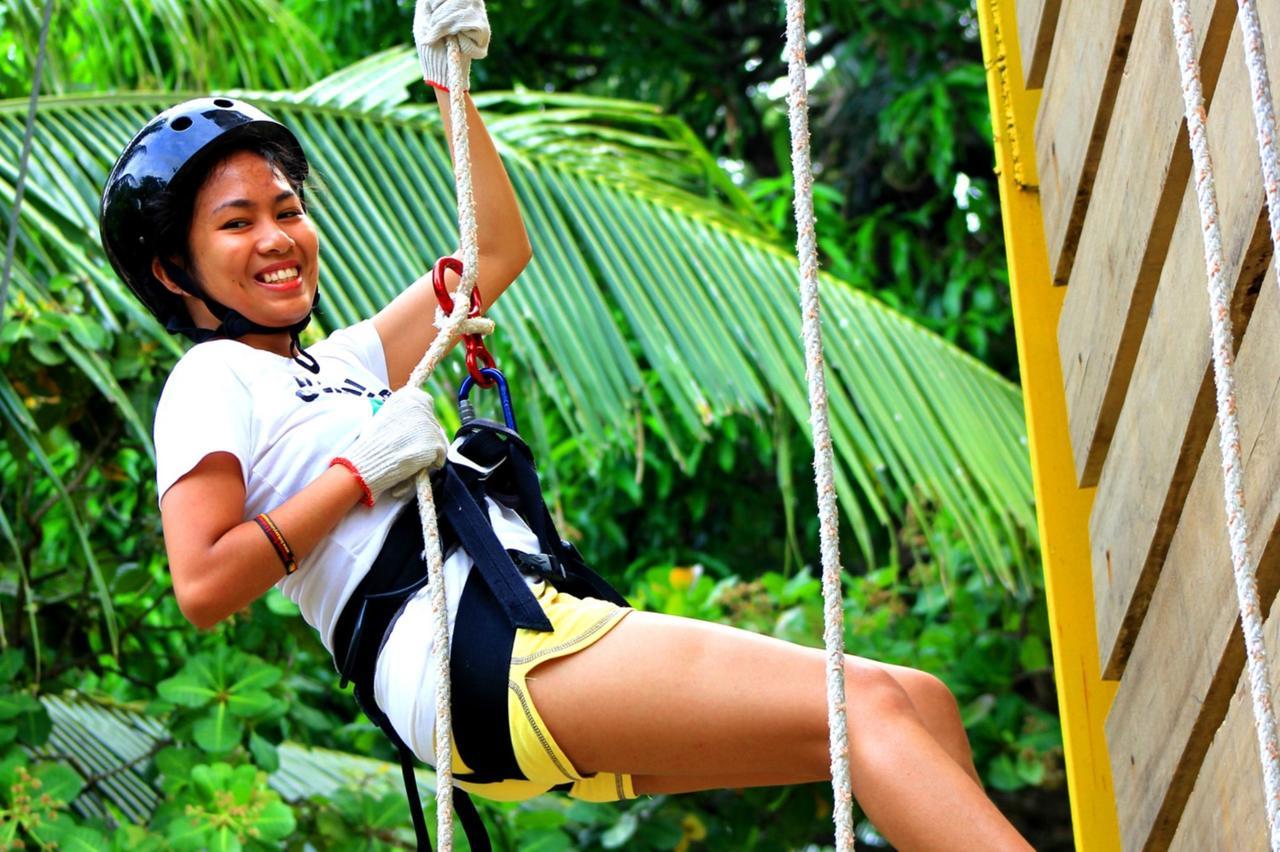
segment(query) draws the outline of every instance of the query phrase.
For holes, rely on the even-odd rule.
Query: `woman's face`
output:
[[[188,245],[194,269],[190,270],[214,300],[261,325],[285,328],[308,315],[317,288],[319,251],[317,231],[286,177],[255,152],[243,151],[234,153],[214,167],[195,196]],[[198,299],[184,298],[198,327],[217,328],[218,322]],[[158,276],[173,291],[177,287],[157,270]]]

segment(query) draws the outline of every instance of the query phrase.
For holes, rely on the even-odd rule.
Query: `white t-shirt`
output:
[[[239,460],[246,491],[243,521],[276,508],[324,472],[332,458],[343,453],[389,392],[383,343],[368,319],[341,330],[307,349],[321,368],[315,375],[294,360],[230,340],[215,340],[195,345],[181,358],[165,383],[155,417],[158,498],[210,453],[227,452]],[[413,495],[398,499],[385,491],[371,508],[358,503],[277,588],[299,606],[303,618],[318,631],[326,648],[332,653],[333,631],[342,608],[379,553],[390,526]],[[425,587],[407,605],[380,655],[375,678],[375,699],[419,758],[432,763],[436,680],[431,662],[431,639],[428,591]],[[505,548],[540,551],[536,537],[515,513],[490,499],[489,518]],[[449,554],[444,566],[451,637],[462,590],[473,562],[460,548]],[[476,466],[451,449],[450,457],[455,463]]]

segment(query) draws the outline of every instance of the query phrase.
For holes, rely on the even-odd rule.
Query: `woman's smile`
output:
[[[300,264],[295,261],[287,261],[273,264],[260,271],[253,276],[256,281],[268,290],[285,291],[295,289],[302,285]]]

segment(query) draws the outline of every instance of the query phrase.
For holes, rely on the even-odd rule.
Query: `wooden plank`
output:
[[[1025,86],[1028,90],[1043,86],[1062,0],[1018,0],[1016,10]]]
[[[1137,15],[1140,0],[1074,0],[1063,5],[1048,67],[1035,133],[1038,171],[1051,272],[1055,283],[1066,284],[1100,155]]]
[[[1142,0],[1126,70],[1117,94],[1115,112],[1101,155],[1096,184],[1098,188],[1086,212],[1058,334],[1077,472],[1081,486],[1096,485],[1124,398],[1190,170],[1191,163],[1168,0]],[[1236,0],[1192,0],[1193,25],[1201,48],[1202,78],[1207,103],[1211,102],[1236,13]]]
[[[1263,777],[1251,700],[1248,675],[1242,674],[1231,699],[1225,721],[1215,734],[1173,839],[1170,852],[1238,852],[1242,850],[1266,850],[1270,849]],[[1270,662],[1270,688],[1274,696],[1280,689],[1280,622],[1273,604],[1271,614],[1264,627],[1264,641]]]
[[[1192,186],[1185,191],[1175,236],[1152,305],[1130,385],[1100,481],[1091,521],[1091,557],[1103,669],[1108,677],[1119,678],[1142,619],[1213,418],[1210,379],[1210,337],[1200,220]],[[1269,259],[1270,245],[1258,224],[1263,216],[1264,199],[1239,28],[1235,30],[1209,122],[1209,144],[1216,171],[1227,282],[1234,282],[1237,330],[1242,333],[1249,314],[1242,309],[1258,286]],[[1279,36],[1280,16],[1273,9],[1263,14],[1272,44]]]
[[[1165,848],[1170,842],[1214,734],[1226,715],[1228,704],[1243,669],[1243,645],[1226,528],[1221,467],[1215,428],[1199,463],[1184,511],[1106,724],[1124,849]],[[1280,297],[1273,266],[1267,277],[1236,362],[1237,406],[1240,420],[1246,499],[1260,599],[1272,601],[1280,587],[1280,488],[1280,443],[1272,438],[1280,429],[1280,361],[1274,357],[1275,342],[1280,336]]]

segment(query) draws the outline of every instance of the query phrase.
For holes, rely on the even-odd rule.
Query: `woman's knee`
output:
[[[864,660],[852,659],[846,662],[845,677],[846,706],[857,710],[849,713],[850,728],[865,727],[886,720],[916,716],[916,710],[909,692],[897,678],[883,667]]]
[[[914,669],[904,668],[901,677],[905,688],[920,713],[935,718],[953,717],[957,721],[960,717],[959,706],[954,694],[941,679],[930,673]]]

